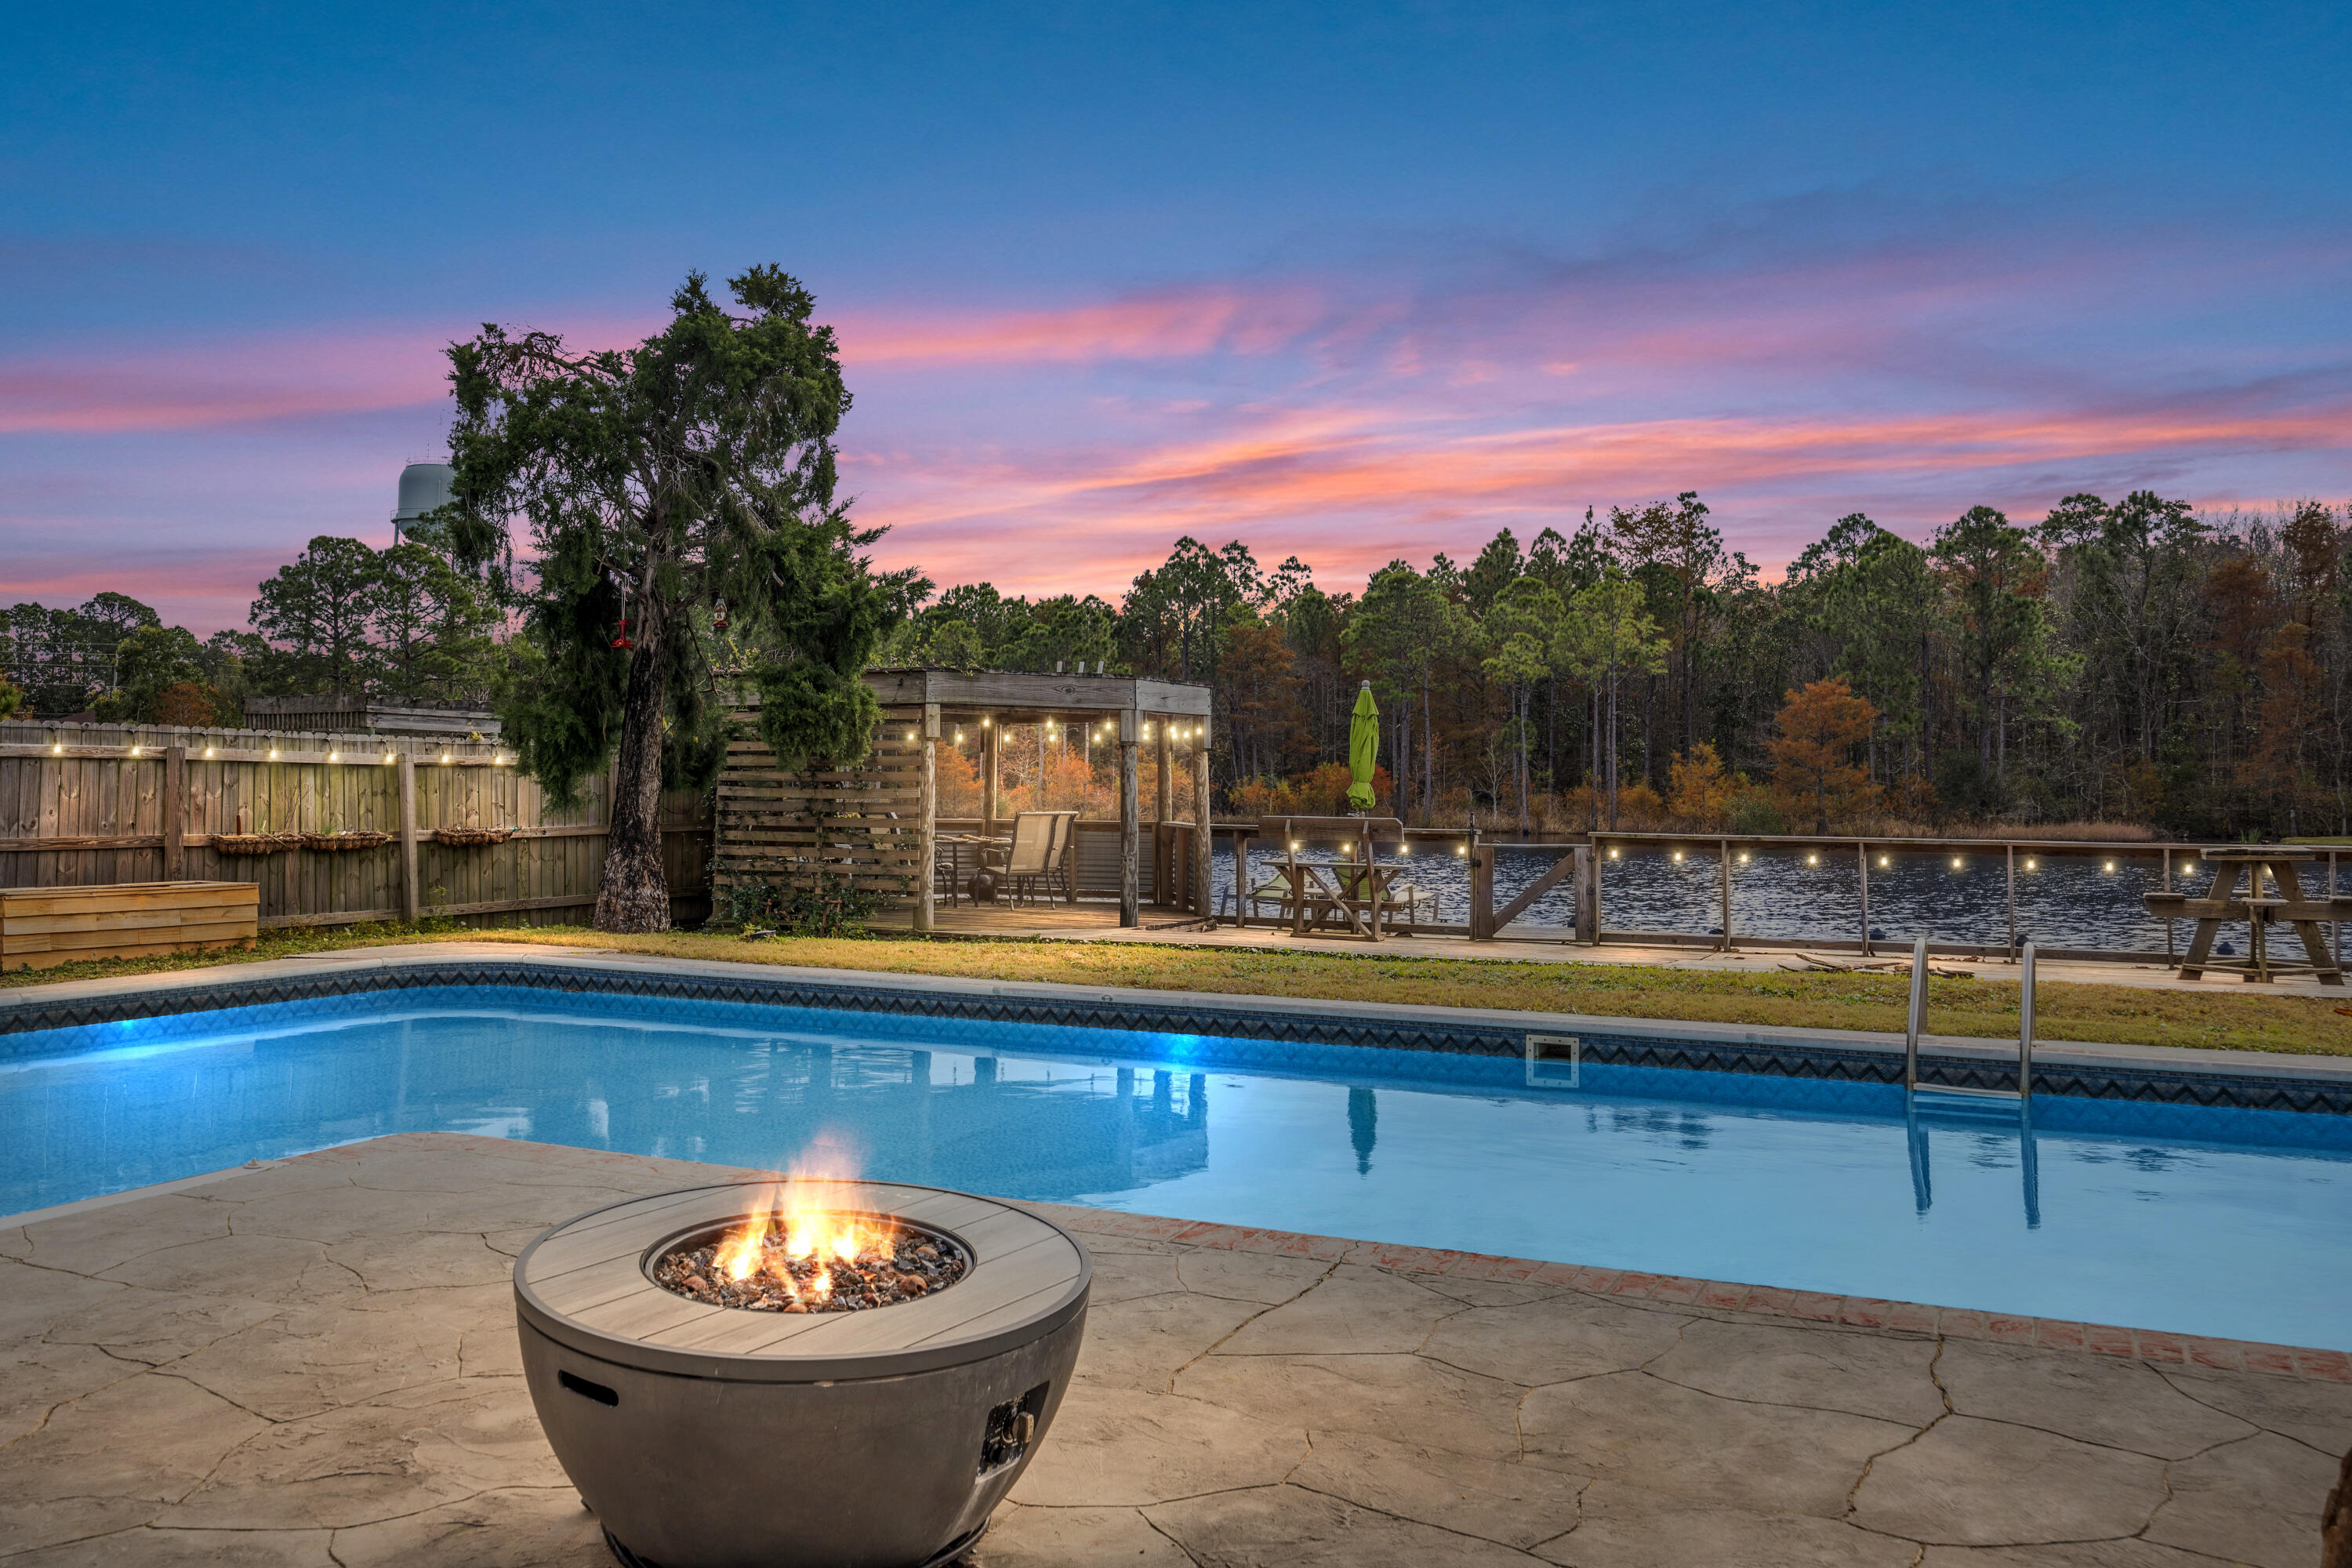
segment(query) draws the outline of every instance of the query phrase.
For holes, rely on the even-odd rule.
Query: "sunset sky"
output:
[[[1842,514],[1860,510],[1919,539],[1973,503],[2034,520],[2063,493],[2152,488],[2212,506],[2352,497],[2352,6],[2304,5],[1228,6],[1185,5],[27,8],[12,25],[0,138],[0,593],[55,604],[121,588],[202,632],[242,622],[254,584],[322,531],[387,542],[396,472],[442,442],[444,344],[492,319],[609,346],[646,333],[682,275],[774,260],[806,280],[839,331],[856,404],[840,436],[858,516],[891,528],[880,561],[1017,591],[1117,593],[1182,534],[1306,559],[1327,588],[1355,588],[1375,568],[1691,489],[1768,574]]]

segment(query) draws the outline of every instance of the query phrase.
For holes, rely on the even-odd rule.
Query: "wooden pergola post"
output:
[[[996,836],[1000,789],[1000,731],[991,717],[983,716],[982,733],[982,832],[984,838]]]
[[[1193,754],[1192,777],[1193,793],[1194,847],[1192,872],[1195,911],[1204,921],[1213,921],[1213,827],[1211,816],[1211,778],[1207,727],[1203,722]]]
[[[925,703],[921,717],[919,786],[920,794],[917,889],[912,921],[914,931],[926,933],[934,929],[937,840],[937,784],[936,748],[940,724],[940,704]]]
[[[1139,844],[1139,716],[1130,709],[1120,713],[1118,749],[1120,816],[1120,871],[1119,921],[1122,928],[1134,928],[1140,925]]]

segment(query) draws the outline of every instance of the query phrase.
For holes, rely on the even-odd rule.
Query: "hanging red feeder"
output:
[[[635,646],[627,635],[629,623],[626,617],[622,617],[619,622],[616,635],[610,646],[615,649],[632,649]]]

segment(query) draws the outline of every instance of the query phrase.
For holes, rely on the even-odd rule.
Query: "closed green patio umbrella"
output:
[[[1349,761],[1352,782],[1347,795],[1349,806],[1358,811],[1370,811],[1376,804],[1372,787],[1380,738],[1379,709],[1368,680],[1361,683],[1351,718],[1349,746]]]

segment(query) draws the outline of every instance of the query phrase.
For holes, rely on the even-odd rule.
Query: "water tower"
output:
[[[424,514],[449,502],[453,498],[454,470],[448,464],[430,462],[411,462],[404,468],[399,478],[397,507],[393,518],[394,545],[402,542],[404,530],[417,521]]]

